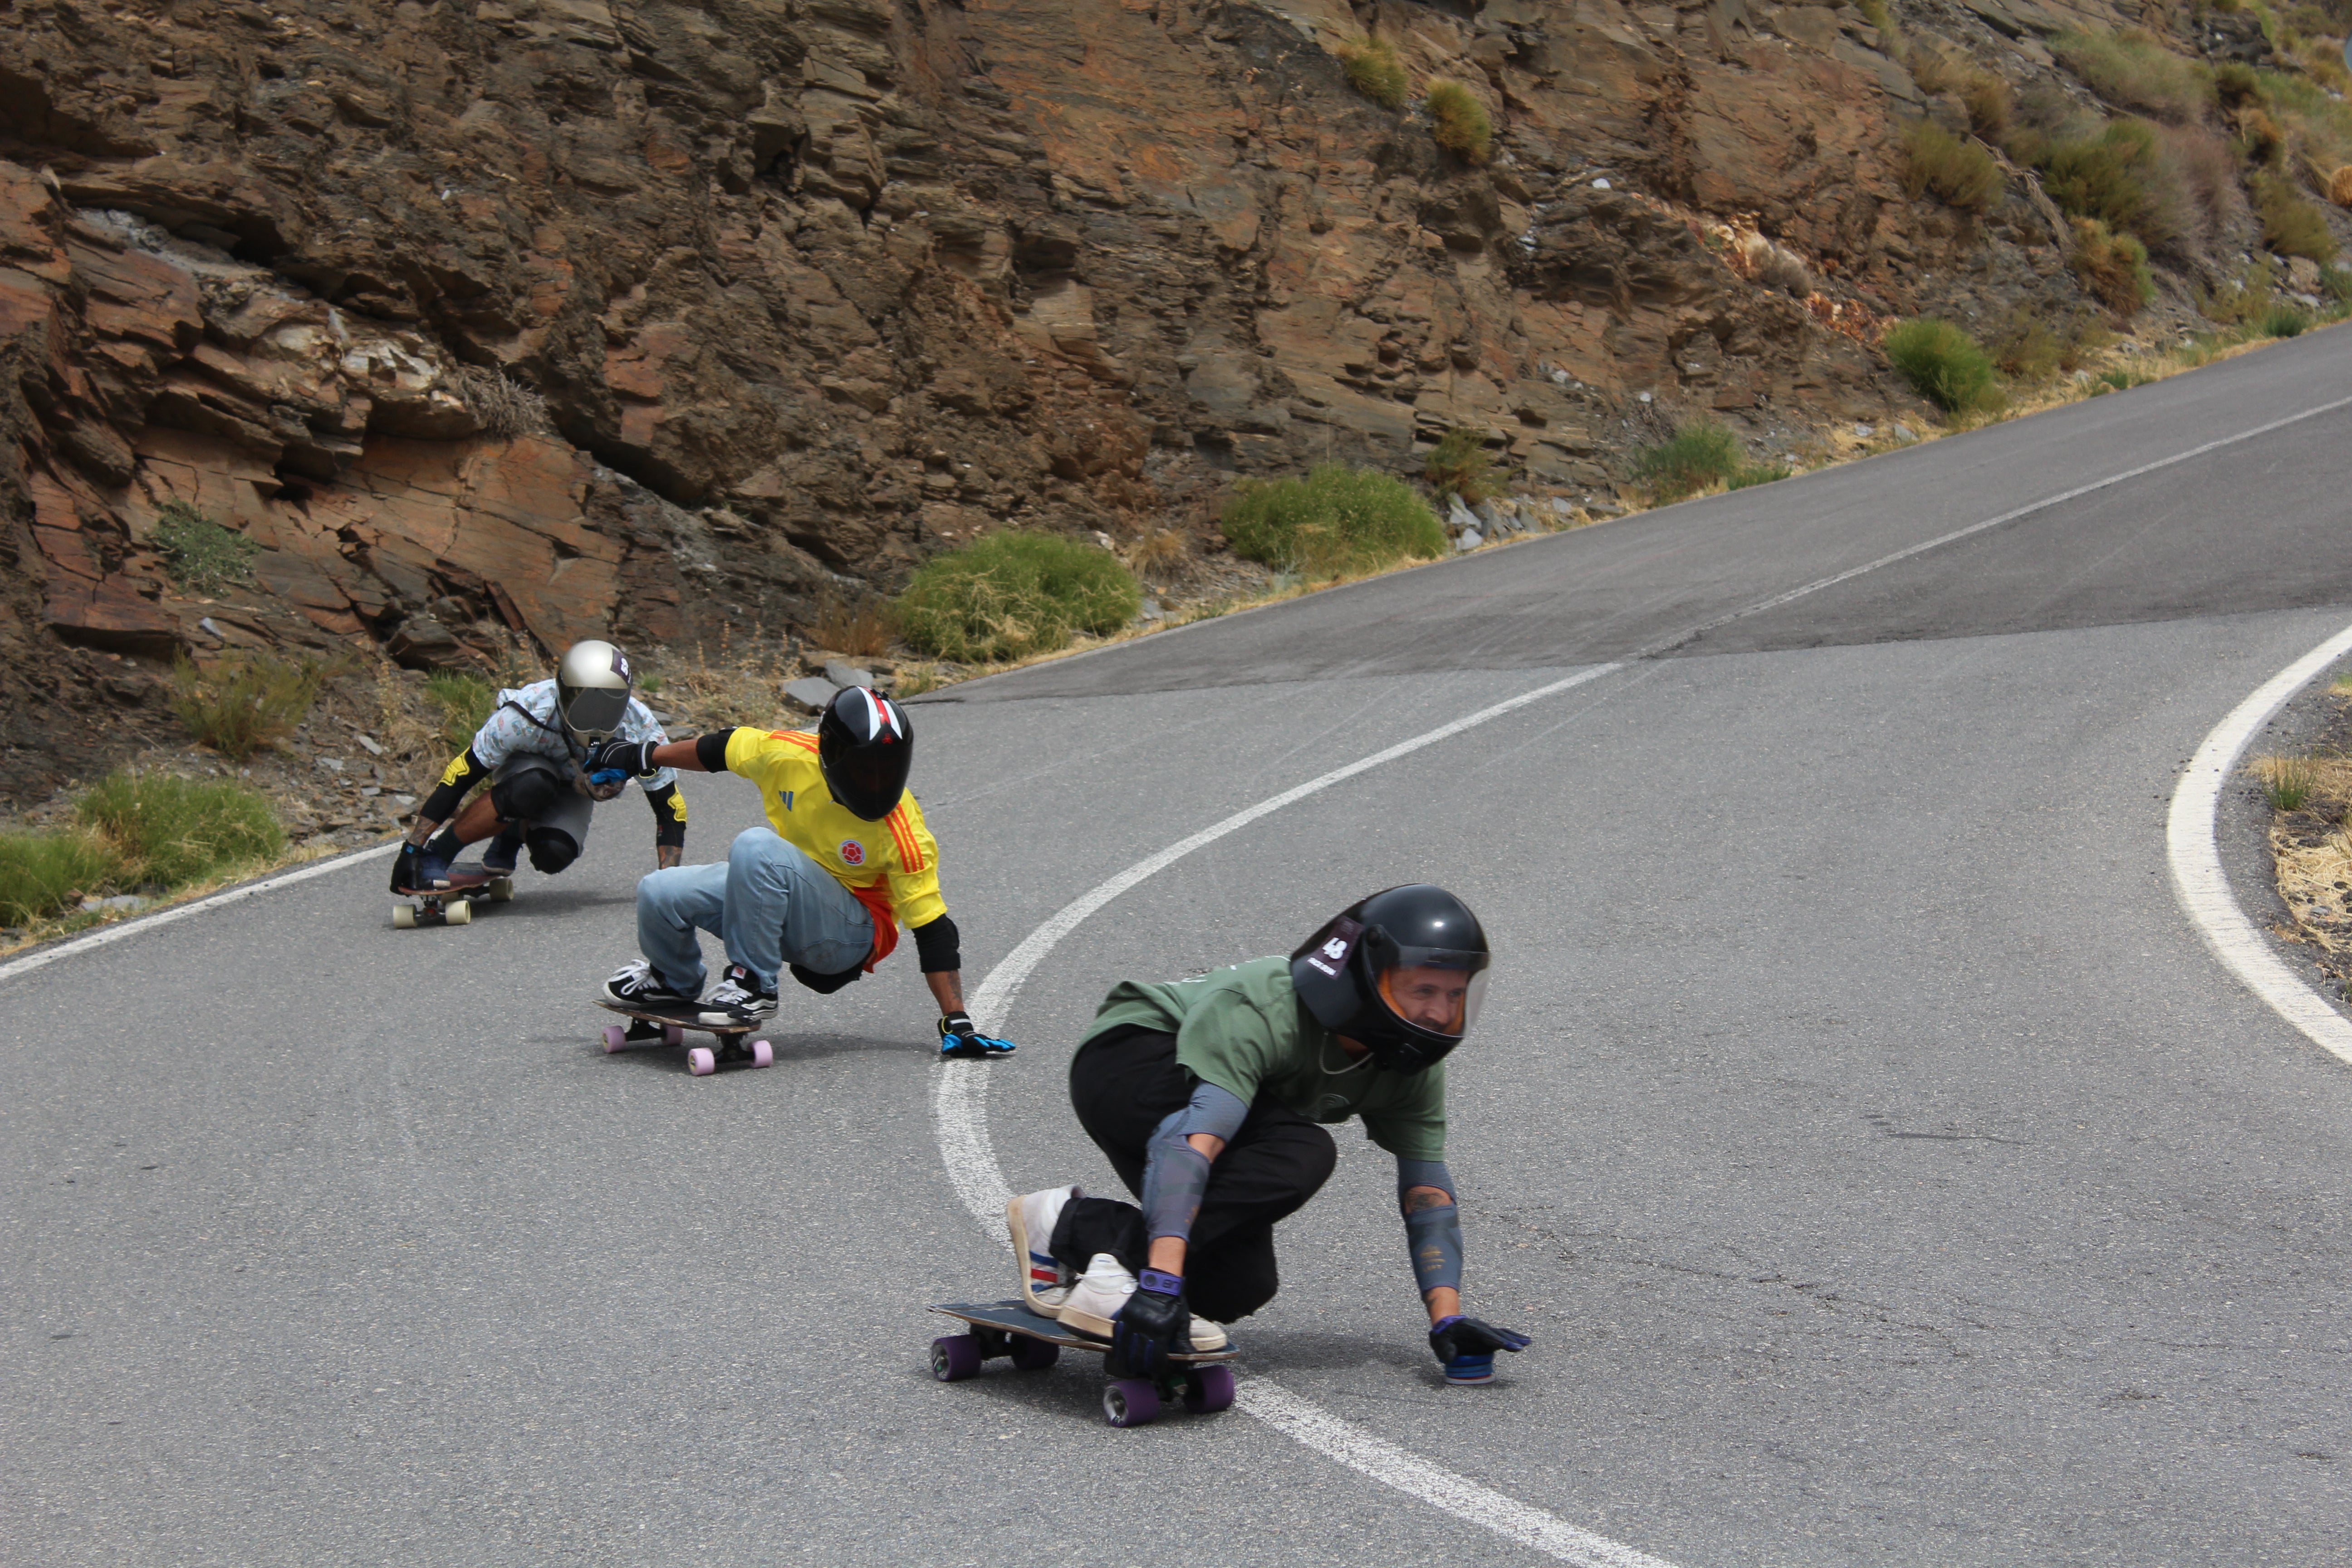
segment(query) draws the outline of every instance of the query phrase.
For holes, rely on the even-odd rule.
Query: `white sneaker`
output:
[[[1225,1350],[1230,1344],[1229,1338],[1221,1326],[1194,1315],[1191,1321],[1191,1338],[1192,1350],[1199,1352],[1211,1352]]]
[[[1068,1201],[1084,1195],[1081,1188],[1072,1185],[1015,1196],[1006,1205],[1007,1226],[1021,1277],[1020,1300],[1031,1311],[1055,1319],[1070,1292],[1076,1275],[1052,1257],[1047,1249],[1061,1212]]]
[[[1103,1339],[1112,1334],[1112,1321],[1139,1286],[1135,1276],[1123,1268],[1111,1254],[1098,1253],[1092,1258],[1085,1273],[1071,1286],[1056,1315],[1063,1324]]]

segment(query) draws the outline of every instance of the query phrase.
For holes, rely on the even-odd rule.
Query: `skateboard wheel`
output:
[[[501,903],[511,901],[515,894],[512,879],[504,877],[493,879],[488,886],[487,895],[490,901]]]
[[[1024,1336],[1015,1336],[1008,1351],[1013,1366],[1021,1371],[1040,1371],[1052,1367],[1059,1360],[1060,1347],[1051,1342]]]
[[[1192,1368],[1185,1373],[1183,1403],[1187,1410],[1196,1414],[1212,1414],[1227,1409],[1234,1399],[1235,1384],[1233,1370],[1220,1363]]]
[[[414,906],[404,904],[396,907],[393,913],[393,922],[395,928],[403,930],[415,929],[417,923],[416,911]]]
[[[936,1380],[943,1382],[960,1381],[972,1377],[981,1371],[984,1358],[979,1342],[971,1334],[958,1334],[936,1338],[932,1343],[931,1373]]]
[[[604,1026],[602,1032],[603,1049],[608,1054],[616,1053],[624,1049],[627,1043],[627,1032],[624,1026],[617,1025]]]
[[[694,1047],[688,1052],[688,1065],[689,1072],[695,1076],[709,1076],[716,1071],[716,1058],[713,1051],[705,1047]]]
[[[1108,1424],[1115,1427],[1130,1427],[1150,1424],[1160,1415],[1160,1400],[1157,1389],[1150,1381],[1124,1379],[1107,1383],[1102,1394],[1102,1405]]]
[[[465,925],[470,923],[473,912],[470,901],[460,900],[452,902],[444,914],[446,923],[454,925]]]
[[[771,1042],[763,1039],[751,1042],[749,1051],[750,1063],[752,1067],[764,1068],[772,1065],[775,1057]]]
[[[660,1026],[660,1035],[665,1044],[673,1047],[684,1044],[685,1033],[681,1026],[672,1024],[665,1024]]]

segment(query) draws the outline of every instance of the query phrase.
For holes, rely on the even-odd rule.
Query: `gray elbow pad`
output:
[[[1405,1215],[1409,1250],[1418,1287],[1423,1296],[1437,1288],[1460,1289],[1463,1270],[1463,1245],[1457,1205],[1448,1204],[1421,1209]]]

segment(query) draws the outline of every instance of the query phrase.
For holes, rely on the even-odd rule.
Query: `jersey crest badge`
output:
[[[844,863],[850,866],[862,866],[866,860],[866,850],[861,842],[853,838],[842,840],[838,847],[838,853]]]

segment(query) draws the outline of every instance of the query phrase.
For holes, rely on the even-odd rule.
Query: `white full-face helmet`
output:
[[[561,658],[556,677],[558,715],[573,740],[583,744],[611,737],[619,727],[631,700],[633,675],[625,655],[614,645],[598,639],[574,643]]]

